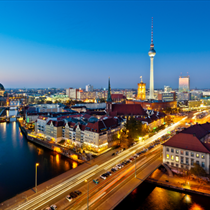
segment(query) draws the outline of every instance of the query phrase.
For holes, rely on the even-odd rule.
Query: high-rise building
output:
[[[93,91],[93,86],[89,84],[87,85],[86,86],[86,90],[87,92],[92,91]]]
[[[179,79],[179,92],[189,92],[190,90],[190,80],[189,76],[180,76]]]
[[[169,86],[164,86],[164,92],[166,93],[170,93],[172,90],[173,89]]]
[[[149,99],[152,100],[154,99],[154,69],[153,64],[154,56],[156,55],[156,51],[154,50],[153,37],[153,19],[152,17],[151,32],[151,40],[150,49],[148,53],[148,54],[150,58],[150,94]]]
[[[146,98],[146,83],[143,83],[142,76],[139,78],[141,78],[141,82],[139,83],[138,84],[137,95],[136,99],[139,100],[145,100]]]
[[[66,95],[71,99],[75,100],[80,99],[80,94],[81,90],[77,89],[69,88],[67,89],[66,90]]]

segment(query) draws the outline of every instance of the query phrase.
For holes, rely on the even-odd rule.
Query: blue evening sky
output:
[[[210,70],[210,11],[210,1],[118,1],[103,1],[99,0],[91,1],[35,1],[11,1],[0,1],[0,69],[1,73],[0,81],[6,88],[25,87],[80,87],[84,88],[86,84],[92,84],[95,88],[106,87],[110,75],[112,88],[136,88],[141,75],[149,88],[149,58],[148,54],[150,43],[151,17],[154,17],[154,42],[156,53],[154,61],[155,88],[161,88],[165,85],[169,85],[174,88],[178,88],[178,78],[181,74],[186,76],[189,71],[191,88],[210,88],[209,82]]]

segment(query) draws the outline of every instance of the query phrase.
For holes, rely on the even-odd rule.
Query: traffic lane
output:
[[[103,202],[112,197],[112,196],[116,191],[120,190],[120,188],[132,179],[134,178],[135,173],[135,169],[133,166],[133,169],[126,174],[125,175],[124,177],[117,182],[116,183],[116,184],[111,187],[113,188],[109,188],[106,192],[101,198],[91,205],[91,208],[88,209],[94,209],[100,206]],[[137,168],[137,170],[136,172],[138,176],[138,173],[159,157],[157,153],[153,158],[146,162],[144,164]]]
[[[105,180],[101,179],[100,176],[102,174],[106,172],[111,170],[111,167],[110,170],[104,170],[99,172],[89,180],[89,190],[90,196],[98,191],[110,182],[117,176],[122,173],[124,172],[122,171],[129,167],[129,164],[127,165],[121,169],[120,169],[114,173],[108,178]],[[73,201],[69,203],[65,198],[63,198],[58,202],[55,204],[59,207],[57,208],[62,208],[62,209],[67,207],[67,206],[71,207],[76,205],[82,201],[87,199],[87,183],[83,182],[85,183],[81,183],[81,185],[77,187],[77,191],[79,189],[82,193],[82,195],[76,199],[73,199]],[[100,181],[98,185],[97,186],[94,182],[93,184],[93,179],[97,179],[96,178]],[[145,159],[144,155],[138,158],[140,162],[144,157]],[[120,162],[118,163],[120,163],[124,161],[124,160]],[[115,165],[114,165],[112,166],[117,166]]]
[[[100,180],[100,184],[102,181],[101,187],[100,185],[96,186],[95,185],[91,179],[89,186],[89,200],[93,199],[96,195],[94,194],[97,194],[99,190],[101,190],[106,186],[111,183],[111,182],[117,178],[117,181],[121,175],[127,170],[133,170],[135,167],[135,161],[130,164],[127,165],[121,169],[120,169],[116,172],[113,173],[108,179],[101,181]],[[82,197],[78,199],[77,200],[73,205],[73,203],[67,208],[65,209],[79,209],[83,206],[82,205],[86,204],[87,200],[87,188],[86,186],[86,190]],[[136,166],[137,168],[142,165],[142,160],[149,157],[152,154],[158,153],[158,158],[160,153],[160,147],[159,150],[156,151],[154,150],[150,152],[148,152],[148,154],[142,158],[136,159]],[[145,160],[146,162],[148,161],[146,160]],[[92,189],[91,187],[92,185]]]
[[[167,131],[172,129],[178,124],[180,123],[178,123],[174,125],[169,127],[164,130],[161,131],[157,134],[147,140],[144,145],[148,145],[154,141],[160,136],[164,135]],[[132,151],[138,148],[139,150],[139,147],[142,147],[142,145],[138,144],[136,145],[130,149],[127,150],[123,152],[123,156],[125,153],[126,155],[127,156],[132,153]],[[52,200],[54,199],[50,199],[50,203]],[[104,163],[107,164],[109,163]],[[37,204],[38,206],[38,203]]]

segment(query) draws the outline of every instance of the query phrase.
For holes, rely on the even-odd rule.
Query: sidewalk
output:
[[[198,193],[203,193],[207,195],[205,196],[210,196],[210,183],[206,182],[207,181],[194,180],[188,176],[186,176],[174,175],[173,177],[169,177],[168,175],[157,169],[157,170],[153,172],[149,178],[148,177],[147,181],[151,181],[156,183],[159,184],[164,185],[173,189],[176,187],[183,190],[187,189],[193,193],[197,192]]]

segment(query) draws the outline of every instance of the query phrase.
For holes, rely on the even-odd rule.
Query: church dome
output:
[[[5,90],[4,86],[0,83],[0,91]]]

